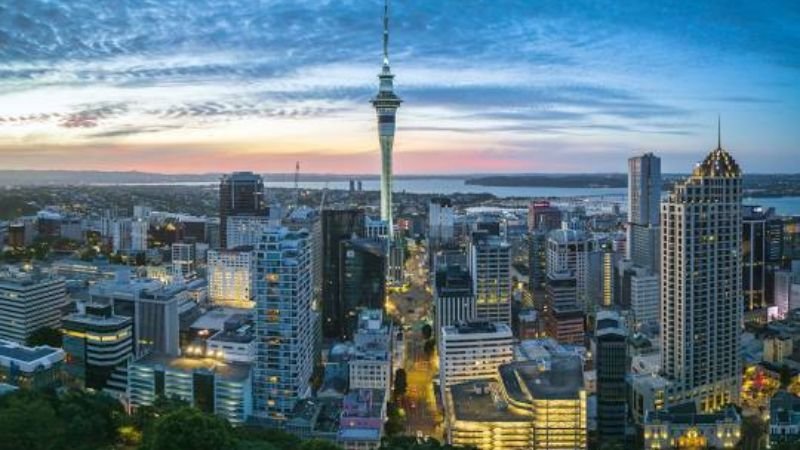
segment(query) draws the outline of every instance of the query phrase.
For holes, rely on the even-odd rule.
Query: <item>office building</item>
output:
[[[136,253],[146,251],[148,247],[147,243],[149,227],[149,223],[143,219],[120,219],[114,222],[112,229],[112,248],[115,253]]]
[[[469,322],[443,327],[441,340],[439,343],[440,372],[440,386],[444,388],[467,381],[495,377],[498,367],[502,364],[509,362],[513,359],[513,337],[511,329],[507,324],[501,323],[477,322]]]
[[[528,236],[529,247],[528,251],[529,263],[529,288],[533,291],[534,299],[538,308],[542,308],[541,300],[537,301],[537,293],[543,292],[546,286],[547,268],[547,233],[542,231],[532,231]]]
[[[10,385],[23,389],[43,389],[59,387],[61,379],[61,370],[65,356],[63,349],[46,346],[29,347],[10,341],[0,339],[0,384]]]
[[[323,334],[327,337],[341,337],[341,332],[344,328],[343,322],[345,314],[340,297],[340,264],[342,259],[340,254],[342,247],[340,242],[350,239],[354,236],[362,236],[364,232],[364,215],[362,211],[354,209],[322,210],[322,241],[321,245],[322,255],[322,302],[321,306]]]
[[[350,239],[341,241],[339,271],[339,283],[342,316],[338,318],[339,323],[343,323],[342,337],[350,339],[355,331],[356,323],[359,313],[363,309],[383,309],[386,296],[386,266],[387,260],[384,242],[366,239]]]
[[[431,246],[453,242],[455,230],[454,226],[455,220],[453,205],[451,199],[444,197],[434,197],[429,201],[428,216],[428,240]]]
[[[358,319],[358,327],[353,339],[355,351],[348,364],[349,380],[349,389],[378,389],[382,391],[382,398],[390,395],[393,370],[392,365],[392,328],[390,322],[384,319],[382,309],[365,309],[360,312]]]
[[[219,206],[220,228],[220,248],[229,248],[228,237],[228,218],[238,216],[251,216],[262,217],[267,215],[267,210],[264,201],[264,189],[262,177],[251,172],[235,172],[231,174],[223,176],[220,182],[220,199]]]
[[[630,278],[630,309],[633,314],[633,318],[637,329],[643,326],[650,325],[656,325],[659,323],[660,305],[660,285],[658,276],[651,273],[646,269],[638,267],[633,267],[633,274]]]
[[[400,237],[387,242],[388,248],[388,265],[386,273],[386,282],[388,286],[395,287],[403,286],[405,283],[405,273],[404,269],[405,265],[405,248]]]
[[[659,269],[659,228],[660,224],[659,207],[661,196],[661,169],[660,158],[650,152],[640,156],[633,157],[628,160],[628,234],[627,242],[628,258],[636,265],[647,269],[656,274]]]
[[[256,250],[256,280],[255,284],[257,355],[255,366],[254,391],[255,399],[254,412],[261,418],[281,423],[294,408],[298,400],[310,395],[310,382],[314,361],[314,338],[312,306],[313,290],[312,249],[306,231],[292,232],[282,226],[266,230]]]
[[[717,410],[726,404],[738,402],[741,380],[741,361],[739,354],[742,319],[741,219],[742,185],[741,170],[732,157],[718,145],[694,170],[691,176],[676,184],[661,208],[662,245],[661,254],[661,328],[662,372],[671,383],[669,405],[694,401],[701,412]]]
[[[342,400],[341,415],[337,425],[336,443],[344,450],[376,450],[380,448],[384,430],[384,425],[387,419],[386,392],[380,389],[353,389]]]
[[[239,215],[237,216],[229,216],[226,220],[226,249],[233,249],[245,246],[255,246],[260,240],[261,236],[266,228],[277,223],[266,215],[259,216]]]
[[[546,366],[534,361],[518,362],[501,365],[492,379],[471,381],[454,385],[445,393],[445,413],[448,444],[475,447],[480,450],[579,449],[587,449],[587,401],[581,362],[577,356],[557,355]]]
[[[589,303],[589,254],[594,248],[594,244],[583,231],[562,229],[553,231],[548,234],[547,249],[547,274],[552,275],[568,274],[575,278],[576,286],[575,295],[576,293],[575,304],[586,311],[593,309]]]
[[[483,232],[474,232],[468,250],[468,257],[476,305],[476,318],[482,321],[503,323],[509,325],[511,324],[511,251],[509,243],[496,236]]]
[[[393,154],[393,147],[395,131],[396,112],[403,101],[394,93],[393,84],[394,76],[391,72],[388,54],[389,25],[388,12],[388,3],[387,1],[384,12],[383,49],[383,62],[381,72],[378,76],[380,82],[378,94],[370,101],[377,112],[378,124],[378,132],[381,149],[381,195],[380,202],[381,218],[388,224],[388,238],[390,242],[394,240],[394,225],[392,209],[393,170],[392,166]]]
[[[253,286],[255,275],[255,260],[252,247],[240,247],[235,249],[225,250],[210,250],[207,254],[207,273],[209,298],[214,305],[250,309],[255,305],[253,299],[254,291]]]
[[[457,264],[439,266],[436,272],[433,295],[434,299],[434,330],[436,338],[436,342],[440,342],[443,327],[451,326],[461,323],[475,320],[477,314],[475,299],[472,288],[472,282],[469,272]]]
[[[537,231],[545,233],[560,228],[562,220],[562,212],[556,207],[551,205],[549,201],[544,201],[540,200],[531,202],[528,207],[528,231],[531,232]]]
[[[742,289],[744,297],[744,312],[746,321],[765,322],[766,318],[767,299],[766,294],[767,241],[766,230],[767,216],[761,207],[745,206],[742,209]]]
[[[192,357],[175,357],[154,353],[135,361],[128,367],[128,398],[133,409],[152,405],[159,397],[180,399],[205,413],[219,415],[233,424],[242,424],[253,414],[251,365],[243,363],[227,363],[214,358]]]
[[[192,299],[185,285],[169,285],[153,279],[129,279],[126,273],[120,273],[114,280],[99,282],[89,288],[90,303],[111,305],[113,315],[131,318],[133,322],[134,356],[140,357],[151,352],[156,352],[168,355],[177,356],[179,352],[179,319],[182,313],[196,305]]]
[[[610,308],[614,302],[615,289],[617,289],[615,276],[616,268],[623,257],[622,253],[614,251],[610,241],[600,243],[598,242],[594,250],[588,254],[587,263],[587,287],[589,304],[594,308]]]
[[[627,405],[627,390],[626,377],[628,372],[627,335],[623,319],[618,313],[609,311],[599,311],[596,318],[595,339],[596,343],[595,360],[595,366],[597,373],[597,421],[598,437],[600,445],[614,442],[623,443],[626,435]]]
[[[111,305],[79,304],[79,312],[68,315],[62,320],[63,348],[68,356],[64,370],[71,384],[75,384],[80,387],[107,391],[118,394],[124,394],[126,390],[125,368],[133,354],[133,330],[131,318],[113,315]]]
[[[180,242],[171,244],[171,256],[172,272],[173,276],[178,276],[182,278],[187,278],[193,276],[196,270],[196,263],[197,259],[195,243]]]
[[[64,306],[66,301],[66,291],[64,279],[37,270],[23,271],[15,267],[6,267],[0,271],[0,338],[23,344],[33,332],[41,328],[58,328],[61,322],[61,310]]]

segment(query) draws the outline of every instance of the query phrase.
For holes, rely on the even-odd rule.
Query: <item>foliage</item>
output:
[[[26,341],[26,345],[33,347],[43,345],[47,345],[53,347],[62,347],[62,334],[60,330],[48,327],[41,327],[30,334]]]
[[[426,340],[424,344],[424,351],[427,356],[431,356],[432,355],[434,351],[436,346],[435,339],[431,338],[431,339]]]
[[[15,450],[19,449],[36,450],[52,450],[59,449],[64,436],[64,426],[58,418],[50,401],[42,395],[24,391],[17,391],[0,398],[0,450]]]
[[[383,440],[380,450],[472,450],[474,447],[453,446],[448,444],[442,444],[434,439],[428,439],[421,442],[418,442],[416,438],[403,436],[401,437],[390,437]]]
[[[405,395],[407,388],[407,375],[405,369],[399,368],[395,371],[394,384],[394,394],[396,398]]]
[[[341,447],[329,441],[315,439],[313,440],[309,440],[304,442],[300,445],[299,450],[341,450]]]
[[[426,323],[427,324],[424,324],[421,330],[423,336],[425,340],[427,340],[431,338],[433,333],[433,330],[431,325]]]
[[[151,434],[145,437],[145,443],[144,448],[148,450],[183,450],[187,449],[202,450],[215,450],[231,448],[235,446],[235,440],[232,428],[226,420],[217,416],[202,413],[197,409],[185,407],[158,418]]]
[[[389,436],[394,436],[400,434],[405,428],[405,417],[401,410],[398,408],[396,403],[389,403],[387,409],[387,421],[385,425],[385,433]]]
[[[300,445],[300,440],[295,436],[282,431],[253,426],[243,426],[236,429],[236,436],[239,440],[239,448],[249,450],[296,450]]]
[[[68,392],[60,397],[56,407],[57,414],[64,426],[64,438],[69,448],[89,450],[110,447],[117,439],[117,428],[124,415],[124,410],[118,401],[104,394],[92,393],[85,391],[74,390]]]

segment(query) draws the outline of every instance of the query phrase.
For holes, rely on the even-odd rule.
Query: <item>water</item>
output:
[[[520,197],[532,198],[555,197],[592,198],[625,204],[627,188],[569,188],[547,187],[505,187],[470,185],[466,184],[464,178],[433,178],[394,179],[394,191],[421,194],[437,194],[448,195],[456,193],[489,193],[499,198]],[[774,207],[779,215],[800,215],[800,196],[784,197],[744,198],[745,205],[759,205],[765,207]],[[345,180],[329,181],[300,181],[300,188],[311,189],[326,189],[349,190],[349,181]],[[147,183],[127,183],[131,185],[141,185],[145,184],[158,185],[217,186],[217,181],[203,182]],[[268,176],[265,182],[265,187],[294,188],[294,183],[290,181],[269,181]],[[362,181],[362,189],[368,191],[379,191],[379,179],[368,179]]]

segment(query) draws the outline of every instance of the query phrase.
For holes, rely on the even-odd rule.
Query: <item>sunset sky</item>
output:
[[[570,172],[624,172],[627,156],[649,150],[661,155],[665,172],[685,172],[716,144],[716,115],[722,116],[723,144],[748,172],[800,172],[800,1],[687,1],[393,0],[390,51],[396,91],[403,99],[395,144],[395,173]],[[381,59],[381,0],[0,0],[0,169],[90,169],[193,173],[241,170],[290,173],[299,159],[305,172],[378,173],[379,161],[375,114],[368,100],[376,91]]]

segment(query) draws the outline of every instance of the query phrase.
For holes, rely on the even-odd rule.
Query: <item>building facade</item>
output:
[[[255,260],[252,247],[241,247],[231,250],[210,250],[207,254],[207,273],[209,297],[213,304],[223,306],[248,309],[253,308],[255,304],[253,300],[254,292],[253,286],[255,274]]]
[[[66,301],[66,287],[63,279],[43,272],[35,271],[25,271],[12,267],[8,267],[0,272],[0,338],[23,344],[33,332],[43,327],[58,328],[61,320],[61,310],[64,306]]]
[[[691,176],[676,185],[661,207],[662,244],[661,253],[661,326],[662,372],[671,383],[668,403],[675,404],[690,400],[696,403],[700,411],[712,411],[738,401],[741,382],[740,338],[742,323],[741,217],[742,189],[740,168],[730,155],[718,145],[694,170]]]
[[[441,340],[439,344],[440,370],[440,385],[443,389],[451,385],[472,380],[496,377],[497,369],[501,364],[509,363],[513,358],[513,336],[511,328],[505,323],[471,322],[447,327],[443,327]]]
[[[312,252],[307,232],[291,232],[282,226],[266,230],[256,250],[256,280],[255,284],[257,352],[254,389],[255,400],[254,411],[259,417],[281,423],[293,409],[298,400],[310,396],[310,381],[313,369],[314,339],[314,324],[312,312],[313,290]]]
[[[231,174],[223,176],[220,182],[219,216],[220,220],[219,234],[220,238],[220,248],[228,248],[228,218],[234,216],[266,216],[266,209],[264,201],[264,189],[262,177],[251,172],[235,172]]]
[[[476,304],[476,319],[485,321],[511,324],[511,247],[509,243],[496,236],[483,232],[474,232],[468,252],[468,258]]]

